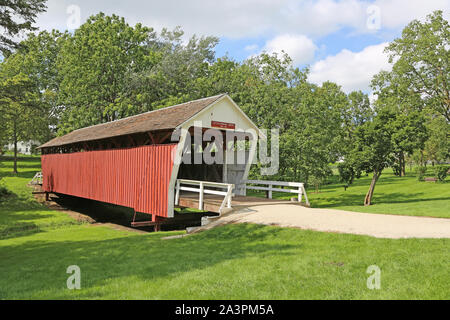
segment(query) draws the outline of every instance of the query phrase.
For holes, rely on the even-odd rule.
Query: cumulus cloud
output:
[[[312,65],[309,79],[314,83],[321,84],[327,80],[332,81],[342,86],[344,92],[350,92],[354,90],[370,91],[369,86],[373,76],[382,70],[390,70],[391,66],[388,62],[387,56],[383,51],[388,43],[381,43],[381,44],[369,46],[358,52],[354,52],[344,49],[336,55],[328,57],[315,63]]]
[[[310,62],[314,57],[315,52],[318,48],[313,41],[304,35],[284,34],[285,35],[280,35],[266,42],[264,50],[269,53],[280,53],[283,51],[289,55],[292,59],[294,65],[298,65]]]
[[[374,4],[380,7],[381,21],[381,26],[388,29],[402,28],[413,19],[424,20],[426,16],[436,10],[442,10],[447,20],[450,18],[450,1],[446,0],[430,0],[426,1],[420,0],[377,0]]]
[[[215,35],[220,37],[241,38],[259,36],[267,34],[303,34],[311,37],[322,36],[335,32],[342,28],[349,28],[359,32],[374,32],[367,27],[367,22],[371,15],[367,11],[368,6],[374,5],[380,7],[381,28],[400,28],[414,18],[420,18],[437,9],[445,10],[448,18],[450,10],[450,2],[446,0],[425,1],[421,0],[378,0],[374,1],[340,0],[307,0],[303,1],[291,0],[233,0],[221,1],[199,0],[182,1],[176,0],[154,1],[141,1],[135,0],[121,1],[99,0],[95,1],[79,0],[48,0],[48,12],[40,16],[37,25],[44,29],[67,29],[67,23],[69,16],[66,9],[71,5],[80,6],[82,22],[89,16],[100,11],[110,14],[115,13],[126,18],[132,24],[140,22],[158,29],[165,27],[172,28],[179,25],[189,34]]]

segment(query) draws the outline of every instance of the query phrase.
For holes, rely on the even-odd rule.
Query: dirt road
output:
[[[450,219],[379,214],[363,213],[329,209],[308,208],[296,205],[284,204],[279,204],[275,205],[256,206],[242,209],[221,217],[218,221],[213,222],[211,225],[225,223],[252,223],[270,225],[275,225],[283,227],[291,227],[321,231],[366,235],[382,238],[450,238]]]

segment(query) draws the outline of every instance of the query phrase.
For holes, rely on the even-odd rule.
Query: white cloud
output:
[[[307,0],[303,1],[291,0],[232,0],[222,1],[200,0],[181,1],[177,0],[153,1],[141,1],[135,0],[121,1],[99,0],[95,1],[81,0],[47,0],[48,12],[39,17],[38,26],[47,29],[55,28],[60,29],[66,29],[69,16],[66,11],[68,6],[73,4],[80,6],[82,22],[91,15],[101,11],[110,14],[114,13],[124,17],[132,24],[140,22],[158,29],[165,27],[172,28],[179,25],[189,34],[213,35],[234,38],[252,37],[270,34],[303,34],[310,37],[323,36],[337,31],[342,28],[349,28],[357,32],[374,32],[366,27],[369,16],[366,10],[369,5],[380,6],[381,28],[400,28],[413,19],[422,17],[436,9],[442,9],[448,16],[450,11],[450,0],[378,0],[374,2],[367,0],[362,1],[352,0]]]
[[[245,52],[246,51],[253,52],[257,50],[259,46],[256,44],[250,44],[252,45],[248,45],[244,47]]]
[[[320,84],[328,80],[336,83],[342,86],[345,92],[349,92],[356,90],[370,91],[369,86],[373,76],[382,70],[390,70],[391,66],[388,62],[387,56],[383,51],[388,43],[381,43],[381,44],[369,46],[358,52],[354,52],[344,49],[336,55],[328,57],[313,64],[311,68],[311,73],[309,79],[314,83]]]
[[[287,53],[292,59],[294,65],[298,65],[310,62],[314,57],[315,52],[318,48],[311,39],[303,35],[286,34],[280,35],[266,42],[265,46],[263,50],[269,53],[280,53],[283,51]]]
[[[381,26],[387,28],[402,28],[414,19],[424,20],[427,15],[438,9],[443,10],[445,16],[448,20],[450,17],[450,1],[446,0],[430,0],[426,1],[422,0],[377,0],[374,4],[380,7],[381,19]]]

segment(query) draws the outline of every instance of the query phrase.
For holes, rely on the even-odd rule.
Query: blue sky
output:
[[[239,61],[264,51],[271,53],[285,50],[293,59],[295,65],[301,67],[310,66],[310,81],[320,84],[324,81],[331,80],[341,85],[345,91],[360,90],[370,92],[369,85],[371,77],[381,70],[390,68],[383,50],[386,44],[401,35],[402,28],[413,19],[423,20],[426,15],[437,9],[443,10],[445,18],[449,19],[450,0],[315,0],[228,0],[224,1],[206,0],[121,1],[117,0],[48,0],[48,11],[39,17],[37,24],[40,29],[73,30],[89,16],[102,11],[108,14],[114,13],[126,18],[131,25],[139,22],[159,30],[164,27],[171,29],[180,25],[188,37],[194,34],[219,36],[220,42],[216,49],[218,58],[226,54]]]

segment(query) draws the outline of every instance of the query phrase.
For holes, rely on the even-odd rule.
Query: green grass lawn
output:
[[[8,157],[4,157],[0,167],[0,177],[2,177],[1,184],[6,185],[8,189],[12,191],[12,195],[0,200],[0,237],[5,237],[18,232],[25,233],[69,224],[70,225],[77,223],[67,215],[49,209],[37,202],[31,195],[31,189],[27,185],[31,180],[37,171],[40,171],[40,157],[21,157],[18,163],[20,173],[16,175],[12,173],[13,164],[12,159]]]
[[[306,191],[312,207],[329,208],[361,212],[435,217],[450,218],[450,180],[449,176],[444,183],[440,182],[427,182],[417,181],[415,174],[408,170],[406,177],[398,177],[393,174],[391,169],[385,169],[382,175],[376,185],[373,200],[373,205],[369,206],[363,206],[364,198],[368,190],[371,179],[371,175],[362,177],[355,180],[351,186],[345,191],[342,183],[336,182],[337,176],[333,177],[334,183],[325,185],[320,188],[319,193],[315,193],[315,189],[310,188]],[[281,199],[289,199],[292,194],[274,192],[273,197]],[[427,172],[430,177],[432,174],[432,169],[430,165]],[[250,192],[251,195],[262,195],[262,193]]]
[[[19,165],[20,176],[7,175],[4,183],[14,194],[0,204],[0,225],[4,232],[0,236],[0,299],[258,299],[448,299],[450,292],[450,239],[380,239],[364,236],[349,235],[245,224],[224,226],[179,239],[163,240],[163,236],[179,234],[184,232],[168,232],[141,234],[85,224],[78,225],[64,213],[49,210],[32,199],[31,190],[24,186],[39,168],[39,159],[22,159]],[[67,268],[70,264],[81,267],[81,290],[66,289]],[[370,265],[377,265],[381,270],[381,290],[369,290],[365,284],[369,275],[365,272]],[[3,174],[11,170],[10,162],[4,162]]]

